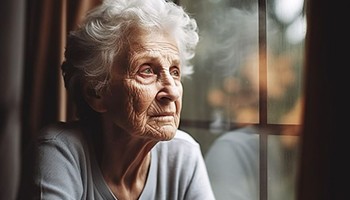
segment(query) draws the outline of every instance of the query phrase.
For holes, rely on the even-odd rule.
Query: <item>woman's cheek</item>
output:
[[[134,85],[132,88],[130,97],[131,96],[132,96],[129,100],[129,102],[131,102],[134,104],[132,105],[135,112],[135,113],[139,113],[139,114],[147,112],[153,101],[155,100],[156,92],[153,87],[152,87],[148,85]]]
[[[131,123],[136,129],[141,130],[139,129],[144,129],[144,127],[147,122],[147,118],[148,111],[153,102],[155,97],[154,96],[151,90],[145,86],[135,84],[131,86],[130,85],[128,95],[129,97],[126,102],[127,103],[128,117],[129,123]]]
[[[180,92],[180,96],[179,98],[175,103],[177,111],[177,114],[180,119],[181,109],[182,111],[182,106],[183,90],[182,86],[181,84],[179,88]]]

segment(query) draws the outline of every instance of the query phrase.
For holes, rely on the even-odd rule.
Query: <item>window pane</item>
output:
[[[298,120],[296,115],[294,119],[284,117],[288,112],[290,116],[291,109],[299,109],[300,107],[294,106],[300,97],[302,87],[302,74],[304,41],[306,30],[306,25],[303,5],[304,4],[303,0],[269,0],[267,6],[267,11],[268,15],[267,20],[267,73],[268,119],[268,123],[273,124],[295,124]]]
[[[183,0],[179,2],[197,19],[200,32],[200,42],[193,62],[195,72],[191,78],[183,80],[184,88],[183,107],[180,128],[189,132],[201,144],[214,190],[218,200],[223,199],[238,199],[243,196],[248,199],[257,200],[294,199],[294,174],[297,161],[298,138],[300,119],[302,100],[301,94],[304,39],[306,30],[303,4],[302,0],[271,0],[266,2],[266,22],[267,88],[259,85],[259,54],[259,29],[258,0],[205,0],[197,1]],[[259,88],[267,92],[267,113],[259,113]],[[267,116],[267,123],[263,129],[259,129],[259,115]],[[256,124],[251,126],[243,127],[244,124]],[[270,126],[275,124],[283,125],[279,126]]]
[[[259,128],[252,126],[248,126],[246,127],[226,132],[216,140],[208,151],[205,158],[209,176],[212,184],[213,190],[217,200],[241,200],[245,199],[254,200],[259,200],[260,190],[260,180],[259,159]]]
[[[258,24],[257,1],[245,1],[238,3],[227,1],[214,0],[200,1],[190,1],[181,1],[181,3],[197,20],[200,32],[200,40],[195,57],[193,61],[195,72],[190,79],[183,80],[184,88],[182,119],[181,126],[184,128],[192,122],[196,124],[198,128],[207,130],[214,137],[224,132],[229,130],[234,126],[241,123],[258,123],[259,119],[258,72]],[[204,137],[203,130],[192,130],[192,134],[200,140]]]
[[[296,173],[298,157],[298,143],[299,139],[298,136],[286,135],[281,136],[275,135],[270,135],[268,138],[268,173],[268,180],[267,184],[268,188],[268,200],[295,200],[295,193]]]

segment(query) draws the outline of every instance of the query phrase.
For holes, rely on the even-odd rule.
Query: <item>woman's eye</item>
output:
[[[153,72],[151,68],[148,68],[144,70],[143,69],[142,73],[150,74],[154,73]]]
[[[140,68],[139,73],[145,75],[150,75],[154,74],[154,72],[152,68],[148,65],[144,65]]]
[[[173,67],[171,70],[171,72],[170,72],[173,77],[180,77],[180,71],[177,67]]]

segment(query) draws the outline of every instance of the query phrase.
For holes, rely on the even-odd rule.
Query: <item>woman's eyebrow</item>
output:
[[[174,64],[178,65],[180,62],[180,58],[178,54],[170,54],[162,55],[158,52],[154,51],[145,51],[145,52],[133,54],[133,55],[130,60],[132,64],[133,63],[152,62],[157,62],[161,63],[162,62],[164,58]]]

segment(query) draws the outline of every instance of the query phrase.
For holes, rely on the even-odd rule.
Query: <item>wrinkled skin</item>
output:
[[[101,114],[103,127],[101,135],[102,137],[102,144],[97,146],[99,164],[104,178],[112,192],[120,199],[138,199],[146,181],[150,162],[150,150],[160,141],[165,141],[173,138],[179,125],[183,90],[181,80],[181,70],[179,53],[176,42],[167,34],[157,31],[153,32],[147,31],[134,30],[130,35],[135,36],[128,39],[129,45],[129,49],[123,49],[127,53],[118,60],[113,67],[111,84],[108,90],[104,94],[93,96],[85,93],[86,100],[93,109]]]
[[[168,140],[173,138],[179,124],[183,90],[180,75],[180,60],[176,42],[167,34],[159,32],[144,32],[138,30],[137,37],[130,40],[130,49],[125,64],[117,63],[114,69],[110,91],[104,97],[104,104],[106,108],[105,115],[112,119],[114,125],[120,128],[125,132],[133,137],[140,137],[157,141]]]
[[[123,49],[124,54],[117,58],[112,69],[110,87],[102,94],[90,94],[88,85],[84,85],[84,97],[91,108],[100,113],[102,121],[102,130],[98,133],[101,137],[101,143],[95,144],[98,162],[103,176],[111,191],[120,199],[138,199],[144,187],[146,181],[151,159],[151,149],[160,141],[172,140],[179,125],[183,90],[181,80],[180,56],[176,41],[168,34],[158,31],[143,31],[136,29],[130,32],[130,37],[126,40],[128,49]]]

